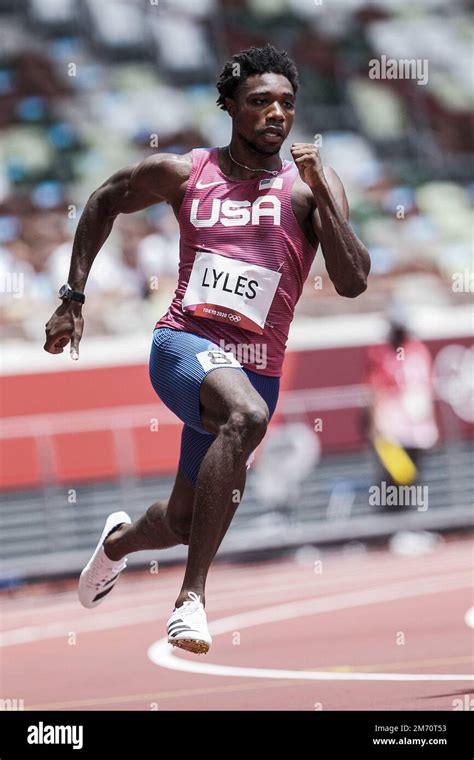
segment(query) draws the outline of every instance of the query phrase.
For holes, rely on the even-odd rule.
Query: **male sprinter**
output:
[[[118,214],[134,212],[165,200],[171,204],[181,230],[178,284],[171,305],[154,329],[150,360],[150,379],[159,397],[184,422],[178,473],[169,501],[155,503],[134,524],[124,511],[109,516],[94,554],[80,576],[79,597],[85,607],[96,607],[111,590],[132,551],[166,548],[181,543],[189,546],[184,580],[167,626],[169,643],[195,653],[207,652],[211,643],[205,615],[205,585],[209,567],[228,528],[244,490],[247,461],[264,436],[278,399],[279,382],[290,323],[319,244],[332,282],[340,295],[352,298],[364,292],[370,266],[368,252],[348,224],[348,204],[341,181],[332,168],[323,169],[317,147],[299,142],[290,148],[294,162],[281,160],[279,151],[293,124],[298,80],[296,67],[287,54],[268,45],[241,51],[225,64],[217,84],[219,105],[232,118],[232,134],[229,146],[208,149],[200,148],[183,155],[155,154],[141,163],[118,171],[90,196],[77,227],[67,284],[59,292],[63,301],[46,326],[45,350],[56,354],[71,340],[71,357],[76,360],[83,328],[82,306],[88,273]],[[248,361],[240,363],[226,345],[245,346]],[[268,363],[255,362],[263,349]]]

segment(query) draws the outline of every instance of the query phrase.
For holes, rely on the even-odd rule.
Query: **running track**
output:
[[[465,710],[472,692],[472,619],[465,615],[471,607],[473,543],[466,539],[450,539],[427,555],[401,558],[381,549],[357,554],[338,551],[322,555],[322,565],[302,564],[290,559],[249,564],[214,564],[208,582],[206,609],[214,641],[209,654],[198,656],[172,649],[164,639],[166,623],[182,577],[182,567],[164,567],[159,573],[126,571],[111,596],[95,611],[80,608],[73,584],[31,588],[1,602],[2,633],[0,655],[2,698],[24,699],[25,710],[453,710],[453,700],[462,700]]]

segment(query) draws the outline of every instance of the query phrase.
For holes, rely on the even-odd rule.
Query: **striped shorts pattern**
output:
[[[202,425],[200,413],[200,386],[205,376],[211,371],[224,365],[218,364],[207,369],[202,365],[196,355],[211,351],[222,352],[218,345],[196,334],[164,327],[154,329],[149,365],[150,380],[155,391],[163,402],[184,424],[182,432],[179,467],[195,487],[202,460],[216,436],[206,431]],[[233,371],[244,372],[256,390],[267,403],[271,418],[275,410],[279,392],[280,378],[262,375],[240,366],[229,366]]]

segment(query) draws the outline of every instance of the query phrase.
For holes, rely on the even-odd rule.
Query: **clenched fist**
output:
[[[66,345],[71,341],[70,355],[73,360],[79,360],[79,343],[82,336],[84,321],[82,315],[82,304],[75,302],[63,302],[54,313],[46,325],[46,340],[44,346],[44,350],[50,353],[55,354],[62,353]]]
[[[291,154],[298,168],[301,179],[313,190],[315,190],[326,182],[319,150],[313,143],[293,143],[291,147]]]

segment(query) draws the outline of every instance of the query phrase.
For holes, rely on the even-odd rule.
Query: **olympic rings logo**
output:
[[[237,315],[229,314],[228,316],[230,321],[235,322],[239,322],[241,321],[241,317]]]

